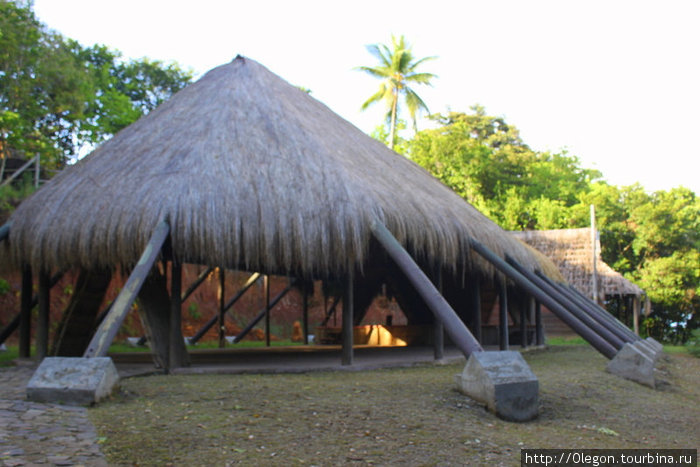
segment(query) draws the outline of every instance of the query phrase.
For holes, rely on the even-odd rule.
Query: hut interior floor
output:
[[[273,347],[248,349],[206,349],[190,351],[191,366],[174,369],[172,374],[225,374],[262,373],[300,373],[314,371],[363,371],[383,368],[404,367],[420,364],[433,364],[466,363],[465,357],[456,347],[450,346],[445,347],[442,361],[435,361],[433,346],[355,346],[353,365],[341,365],[341,346],[331,345],[309,346]],[[149,352],[110,354],[122,378],[163,372],[154,366]],[[497,346],[486,346],[485,350],[499,350]],[[520,346],[511,346],[511,350],[522,350]],[[526,349],[535,349],[539,347],[531,346]]]

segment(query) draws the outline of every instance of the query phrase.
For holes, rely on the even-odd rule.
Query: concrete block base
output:
[[[119,376],[111,359],[107,357],[90,358],[72,357],[48,357],[43,360],[28,383],[26,389],[27,398],[32,401],[41,402],[59,403],[69,405],[93,405],[113,393],[118,387]]]
[[[611,373],[647,386],[655,389],[654,365],[654,361],[632,344],[626,343],[608,364],[606,370]]]
[[[637,340],[632,343],[632,345],[654,361],[654,364],[662,354],[662,352],[658,350],[645,340]]]
[[[647,343],[659,353],[663,352],[663,345],[654,339],[650,337],[647,337],[644,341]]]
[[[462,373],[457,375],[455,379],[459,391],[475,400],[485,404],[488,409],[504,420],[522,422],[534,419],[538,414],[538,380],[532,372],[520,353],[515,351],[485,351],[471,354]]]

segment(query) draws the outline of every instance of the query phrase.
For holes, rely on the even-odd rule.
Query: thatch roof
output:
[[[15,266],[30,264],[35,268],[62,269],[73,267],[93,268],[135,265],[155,226],[164,219],[170,222],[173,253],[182,261],[266,272],[312,275],[340,274],[347,269],[348,259],[363,264],[369,249],[371,219],[378,218],[417,257],[456,268],[473,266],[467,245],[470,238],[476,238],[501,255],[505,251],[533,269],[538,261],[509,235],[417,165],[369,137],[310,96],[275,75],[256,62],[239,56],[228,64],[216,68],[54,178],[18,208],[11,218],[9,253]]]
[[[592,298],[593,256],[593,246],[590,227],[575,229],[511,232],[512,235],[538,250],[553,261],[558,267],[567,282],[586,295]],[[640,296],[644,294],[643,290],[614,270],[602,260],[600,242],[596,234],[595,262],[598,279],[598,292],[600,296],[616,296],[633,295]]]

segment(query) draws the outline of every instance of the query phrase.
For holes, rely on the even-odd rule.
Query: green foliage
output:
[[[25,175],[21,178],[20,183],[13,183],[0,187],[0,211],[8,212],[12,212],[19,202],[34,192],[36,190],[30,175]]]
[[[0,295],[5,295],[10,292],[12,288],[8,281],[2,278],[0,278]]]
[[[199,305],[195,302],[191,302],[188,307],[188,313],[191,319],[198,320],[203,316],[199,310]]]
[[[507,230],[535,229],[547,229],[571,227],[574,219],[570,212],[579,201],[578,196],[588,189],[592,181],[600,177],[599,172],[581,168],[578,158],[565,154],[537,153],[529,148],[520,137],[518,130],[500,117],[488,116],[482,106],[472,106],[472,114],[451,112],[446,115],[437,114],[430,117],[440,124],[439,128],[420,131],[409,145],[410,157]]]
[[[191,73],[182,71],[177,65],[165,65],[161,62],[144,59],[136,61],[123,61],[118,53],[101,46],[84,48],[78,43],[49,30],[37,20],[31,8],[31,3],[0,0],[0,150],[5,153],[10,148],[28,154],[41,154],[43,167],[60,167],[68,160],[77,156],[81,149],[102,141],[154,108],[191,80]]]
[[[412,49],[403,36],[397,37],[392,35],[392,42],[391,47],[383,44],[374,44],[367,47],[368,52],[376,58],[379,63],[377,66],[362,66],[355,68],[381,80],[382,80],[378,91],[363,103],[362,108],[364,110],[375,103],[383,101],[387,109],[386,120],[389,125],[389,147],[394,148],[396,141],[396,134],[399,109],[399,100],[402,96],[413,126],[416,131],[416,115],[419,110],[429,111],[427,106],[414,90],[409,85],[414,84],[423,84],[430,85],[430,81],[437,76],[435,74],[415,71],[425,62],[437,57],[427,57],[420,59],[415,59]]]
[[[600,232],[603,260],[644,289],[652,302],[653,316],[645,321],[644,328],[649,335],[667,342],[685,342],[692,330],[700,327],[698,312],[700,308],[700,202],[692,191],[681,188],[649,194],[640,186],[616,187],[601,181],[599,172],[581,167],[579,159],[566,153],[556,154],[534,152],[522,141],[516,128],[501,118],[488,116],[482,107],[474,106],[470,114],[454,112],[430,117],[441,125],[434,129],[420,131],[408,145],[408,153],[411,158],[505,229],[514,230],[584,227],[590,224],[590,204],[596,207],[597,226]]]
[[[688,352],[689,353],[694,356],[700,358],[700,329],[696,329],[692,331],[691,337],[688,341],[685,346]]]

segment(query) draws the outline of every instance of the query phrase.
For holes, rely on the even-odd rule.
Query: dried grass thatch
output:
[[[586,295],[592,298],[593,256],[593,245],[591,239],[591,229],[587,228],[539,231],[510,232],[512,235],[541,252],[556,264],[567,282]],[[644,295],[644,291],[639,287],[614,270],[602,260],[600,242],[596,235],[596,249],[595,260],[599,295],[606,296]]]
[[[134,265],[158,222],[164,219],[170,223],[173,252],[181,261],[259,271],[320,276],[343,273],[351,262],[362,264],[366,259],[370,238],[369,221],[378,217],[413,254],[429,262],[459,269],[472,267],[467,244],[474,237],[502,256],[505,251],[532,269],[539,263],[521,244],[421,168],[360,131],[313,98],[251,60],[239,56],[230,63],[214,69],[56,177],[14,212],[8,252],[15,267],[28,264],[35,268],[62,269],[71,267],[96,268]]]

